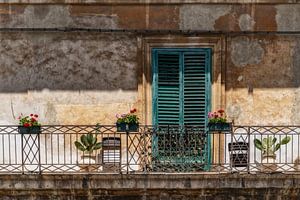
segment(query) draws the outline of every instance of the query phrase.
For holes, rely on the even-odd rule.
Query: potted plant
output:
[[[18,118],[19,122],[18,131],[20,134],[39,134],[41,131],[41,125],[38,121],[38,115],[36,114],[31,114],[28,116],[24,116],[22,113]]]
[[[223,109],[219,109],[218,111],[213,112],[209,112],[208,115],[209,122],[208,125],[209,131],[217,131],[221,132],[222,131],[230,131],[232,126],[232,124],[228,122],[227,121],[226,115],[224,110]]]
[[[139,127],[139,119],[135,113],[138,111],[134,108],[135,109],[130,110],[130,112],[126,114],[119,115],[119,114],[116,115],[117,119],[116,125],[117,127],[117,131],[120,132],[127,132],[125,131],[132,132],[137,132]]]
[[[97,130],[96,134],[94,134],[90,132],[80,137],[80,141],[75,141],[74,143],[77,149],[83,152],[81,159],[79,162],[81,170],[86,171],[92,171],[92,169],[97,169],[96,165],[95,167],[96,161],[96,156],[91,154],[94,152],[92,151],[98,150],[102,148],[102,143],[97,141],[98,129]]]
[[[275,170],[277,169],[277,165],[275,164],[276,156],[275,152],[279,150],[281,146],[281,145],[285,145],[290,142],[291,138],[288,136],[284,137],[281,141],[277,142],[277,138],[272,136],[268,136],[268,137],[261,139],[263,140],[255,139],[254,140],[254,144],[256,148],[262,151],[262,162],[263,170]],[[267,164],[270,163],[272,164]]]

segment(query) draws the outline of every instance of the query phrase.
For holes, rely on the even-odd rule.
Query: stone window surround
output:
[[[152,48],[168,47],[189,48],[212,48],[212,85],[211,104],[212,110],[214,110],[225,107],[225,80],[225,61],[224,57],[225,53],[225,41],[223,36],[219,36],[197,37],[173,36],[165,37],[157,36],[159,37],[146,37],[140,40],[140,48],[138,52],[140,53],[142,59],[140,60],[141,66],[138,73],[139,84],[138,91],[139,99],[142,104],[141,112],[144,115],[140,117],[143,124],[152,124],[152,82],[151,59],[151,52]]]
[[[138,73],[139,86],[138,87],[138,96],[142,106],[140,109],[143,114],[141,117],[142,124],[152,124],[152,82],[151,59],[151,52],[152,48],[166,47],[191,48],[212,48],[212,64],[211,75],[212,79],[211,102],[211,109],[216,110],[220,108],[225,108],[226,103],[225,88],[225,79],[226,61],[225,56],[227,51],[226,50],[225,40],[224,36],[203,36],[199,37],[171,36],[161,37],[163,36],[139,38],[139,57],[141,58]],[[225,152],[224,145],[224,135],[220,134],[213,134],[212,139],[212,152],[215,152],[212,156],[212,162],[214,163],[223,162]]]

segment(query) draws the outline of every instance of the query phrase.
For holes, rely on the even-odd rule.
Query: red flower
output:
[[[130,110],[130,113],[134,113],[134,110]]]
[[[31,118],[33,115],[34,114],[30,114]]]
[[[218,110],[219,113],[223,113],[226,112],[222,109]]]
[[[29,127],[31,125],[28,123],[24,123],[24,127]]]
[[[137,112],[137,109],[135,108],[132,110],[135,112]]]
[[[31,121],[34,122],[37,120],[35,118],[31,118]]]
[[[38,118],[38,115],[36,114],[35,113],[34,117]]]

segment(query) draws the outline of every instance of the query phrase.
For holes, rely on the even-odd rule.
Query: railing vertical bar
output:
[[[60,136],[59,138],[60,134],[59,132],[56,136],[57,140],[56,138],[57,143],[56,141],[57,147],[57,156],[58,154],[57,159],[57,164],[60,164],[60,150],[59,145],[60,147],[59,143],[60,145],[60,138],[59,140]]]
[[[64,133],[68,135],[69,135],[69,139],[70,143],[69,141],[69,146],[70,150],[69,148],[70,156],[69,158],[70,162],[69,164],[73,165],[73,157],[72,144],[73,144],[72,139],[72,135],[68,133]]]
[[[45,134],[44,132],[44,138],[45,152],[45,156],[44,154],[45,158],[45,163],[47,166],[48,162],[48,157],[47,148],[48,150],[47,145],[47,130]]]
[[[2,134],[2,163],[5,164],[5,144],[4,135],[6,134]]]
[[[40,152],[41,154],[40,149],[41,145],[40,144],[40,133],[37,134],[38,140],[38,160],[39,174],[42,174],[41,163],[41,155]]]
[[[22,153],[21,151],[22,159],[22,174],[26,173],[24,171],[24,149],[23,138],[23,134],[21,134],[21,149]],[[4,159],[4,155],[3,153],[3,157]],[[4,144],[3,147],[4,148]],[[4,149],[3,150],[4,153]]]
[[[16,134],[14,134],[14,138],[15,150],[15,164],[18,165],[18,159],[17,146],[17,139]]]
[[[11,145],[10,134],[6,135],[8,136],[8,146],[9,160],[9,165],[11,165]]]
[[[129,148],[128,141],[129,137],[129,133],[126,127],[126,150],[127,148],[126,154],[127,158],[126,156],[126,166],[127,164],[126,171],[127,175],[129,172],[129,154],[128,156],[129,152],[128,154]]]
[[[54,165],[53,160],[53,132],[50,133],[50,137],[51,141],[50,139],[51,144],[50,142],[51,156],[50,154],[51,158],[51,166],[53,166]]]
[[[247,164],[248,162],[247,167],[247,172],[250,173],[250,163],[251,165],[250,161],[251,163],[250,158],[250,151],[251,153],[250,148],[251,150],[250,143],[250,127],[247,127],[247,134],[246,132],[248,140],[247,156]],[[254,152],[254,156],[255,158],[255,154]]]

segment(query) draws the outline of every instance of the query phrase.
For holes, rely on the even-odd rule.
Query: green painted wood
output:
[[[183,49],[171,48],[160,48],[152,50],[153,90],[153,125],[179,125],[179,127],[194,126],[200,127],[201,130],[205,130],[207,125],[207,115],[210,109],[211,93],[211,49],[207,48],[187,48]],[[153,156],[158,159],[159,163],[163,162],[172,163],[210,163],[210,139],[207,134],[206,145],[200,141],[204,138],[198,138],[185,128],[181,130],[173,128],[169,128],[160,131],[153,139]],[[189,141],[194,140],[199,143],[197,147],[186,146],[186,141],[179,145],[184,140]],[[196,155],[188,155],[199,150]],[[206,164],[205,168],[209,167]]]

